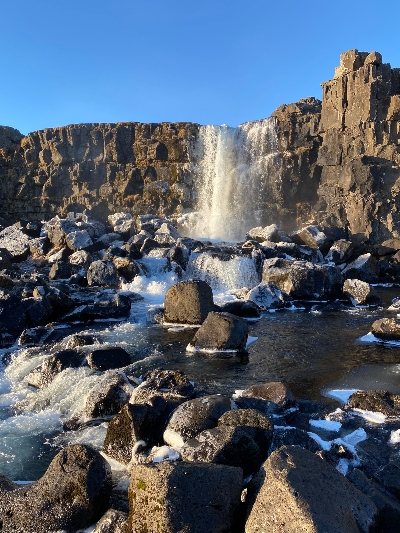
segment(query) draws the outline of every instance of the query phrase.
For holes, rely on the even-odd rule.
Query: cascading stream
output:
[[[271,118],[243,124],[236,128],[225,126],[200,126],[198,142],[195,148],[195,158],[197,162],[196,192],[197,196],[195,216],[189,221],[189,231],[192,236],[199,238],[210,238],[214,240],[233,241],[243,240],[247,231],[252,227],[263,224],[268,210],[267,205],[276,190],[279,189],[281,160],[277,147],[275,119]]]

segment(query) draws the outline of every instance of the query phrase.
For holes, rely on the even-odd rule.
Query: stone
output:
[[[350,259],[354,249],[353,243],[344,239],[339,240],[334,242],[325,256],[326,260],[332,262],[336,264],[342,263],[347,261]]]
[[[111,347],[103,347],[91,350],[86,353],[87,362],[90,368],[102,371],[120,368],[127,366],[131,363],[131,357],[127,351],[120,347]]]
[[[0,296],[0,336],[9,335],[11,344],[17,338],[27,325],[26,309],[24,304],[21,299],[13,295],[7,294]]]
[[[301,531],[334,533],[338,531],[342,533],[359,532],[370,532],[378,513],[377,509],[372,500],[362,493],[333,467],[312,453],[296,446],[285,446],[272,453],[251,483],[249,504],[250,512],[246,522],[245,532],[250,533],[262,531],[277,531],[289,533]]]
[[[64,261],[59,260],[59,261],[54,262],[50,270],[49,275],[49,279],[55,280],[58,279],[58,280],[63,279],[68,279],[72,274],[72,269],[70,264]]]
[[[195,281],[191,280],[179,282],[168,289],[165,296],[164,307],[164,320],[168,323],[178,323],[198,325],[203,323],[209,312],[213,311],[214,307],[213,296],[211,288],[205,281]]]
[[[93,259],[90,253],[85,250],[77,250],[69,256],[68,260],[71,265],[76,265],[81,267],[88,268],[91,263],[92,263]]]
[[[291,299],[288,295],[284,293],[276,286],[272,283],[267,281],[263,281],[250,290],[245,296],[245,299],[254,303],[261,308],[266,309],[275,308],[273,309],[287,307],[290,303]]]
[[[197,436],[200,432],[217,426],[219,418],[227,411],[232,410],[232,403],[229,397],[218,395],[213,395],[187,401],[178,407],[172,415],[165,430],[163,437],[165,442],[173,447],[180,447],[187,441]]]
[[[246,347],[248,335],[248,328],[247,323],[238,317],[229,313],[224,313],[210,312],[197,332],[189,345],[189,349],[204,351],[243,351]]]
[[[371,254],[367,253],[360,256],[355,260],[346,266],[342,273],[344,279],[351,279],[355,278],[368,283],[372,283],[377,282],[378,278],[377,273],[376,261]]]
[[[86,249],[92,246],[93,244],[92,240],[86,230],[80,230],[78,231],[71,232],[66,235],[65,242],[68,247],[74,252]]]
[[[375,473],[374,478],[388,491],[398,499],[399,499],[400,495],[400,461],[398,456],[395,456],[384,466]]]
[[[79,231],[79,228],[75,222],[71,220],[67,219],[60,219],[59,217],[55,217],[46,224],[44,229],[47,230],[48,237],[50,241],[54,246],[58,247],[62,247],[66,245],[66,236],[70,233]]]
[[[316,454],[321,452],[321,447],[314,438],[310,436],[309,432],[303,429],[291,426],[283,426],[274,430],[271,444],[269,449],[269,453],[279,449],[283,446],[297,446]]]
[[[243,318],[260,318],[260,313],[259,306],[251,300],[246,301],[236,301],[228,302],[221,307],[221,312],[225,313],[229,313]]]
[[[273,403],[281,407],[288,407],[293,403],[294,397],[288,388],[282,382],[268,382],[266,383],[256,384],[241,392],[241,397],[248,398],[259,398]]]
[[[188,533],[227,533],[232,530],[237,520],[243,481],[242,469],[223,465],[176,463],[165,462],[157,465],[135,465],[132,470],[129,491],[130,512],[129,517],[129,531],[157,531],[161,533],[178,533],[184,531]]]
[[[17,533],[47,533],[51,531],[75,531],[89,527],[100,518],[107,509],[112,487],[110,467],[100,454],[88,446],[80,445],[72,445],[66,447],[56,455],[43,477],[31,485],[15,489],[11,486],[4,488],[4,483],[0,490],[0,520],[4,531],[13,531]]]
[[[33,386],[39,388],[47,387],[54,379],[57,375],[67,368],[75,368],[79,367],[84,363],[85,357],[83,353],[77,350],[71,349],[65,349],[67,350],[62,350],[54,354],[47,357],[42,364],[31,372],[27,377],[28,383]]]
[[[376,337],[383,340],[400,340],[400,323],[394,318],[385,318],[374,321],[371,327],[371,333]]]
[[[370,286],[370,284],[357,279],[345,279],[343,286],[343,295],[351,301],[354,306],[363,305],[369,305],[367,304],[377,305],[380,301],[373,287]]]
[[[397,533],[400,520],[400,503],[383,491],[379,485],[366,477],[362,471],[358,469],[355,469],[347,475],[347,479],[353,483],[358,489],[369,497],[376,506],[379,512],[377,520],[377,529],[383,531],[386,533]]]
[[[68,340],[66,346],[67,349],[71,349],[76,348],[82,346],[86,346],[95,344],[99,344],[99,340],[95,337],[91,335],[85,334],[73,334]]]
[[[91,389],[85,400],[82,415],[84,421],[96,418],[100,418],[109,417],[118,413],[124,405],[128,403],[133,390],[133,387],[125,375],[121,372],[110,371]]]
[[[97,523],[95,528],[92,533],[127,533],[127,524],[128,514],[121,511],[110,508],[101,518]]]
[[[88,285],[93,286],[119,287],[120,281],[117,270],[112,262],[106,261],[97,260],[92,262],[88,269],[87,275]]]
[[[10,269],[12,265],[13,257],[9,251],[5,248],[0,248],[0,270],[9,269]]]
[[[323,248],[327,240],[326,235],[322,232],[318,226],[313,225],[309,225],[297,231],[293,234],[291,236],[292,241],[298,244],[304,244],[308,246],[313,249],[319,249]]]
[[[385,416],[400,416],[400,395],[395,395],[383,390],[368,390],[366,391],[357,391],[350,396],[347,405],[347,407],[351,409],[358,409],[383,413]]]
[[[119,275],[123,277],[127,282],[131,282],[135,276],[140,275],[140,270],[137,264],[132,260],[128,258],[124,257],[113,257],[112,261],[117,270]]]
[[[264,227],[257,227],[253,228],[247,233],[246,238],[257,241],[257,242],[261,243],[265,241],[278,242],[280,241],[279,229],[276,224],[272,224],[272,225]]]
[[[10,226],[0,231],[0,248],[5,248],[13,258],[13,261],[21,261],[27,258],[30,250],[29,247],[29,237],[15,226]]]
[[[180,451],[183,460],[195,463],[210,463],[223,464],[242,468],[244,477],[254,474],[260,468],[263,458],[259,447],[247,430],[247,428],[223,425],[201,432],[194,438],[187,441],[183,446]]]
[[[70,322],[81,321],[85,322],[97,319],[107,320],[108,319],[125,318],[129,317],[131,308],[131,297],[113,291],[111,292],[107,292],[94,293],[92,302],[87,304],[83,304],[77,307],[72,311],[62,317],[64,322]]]

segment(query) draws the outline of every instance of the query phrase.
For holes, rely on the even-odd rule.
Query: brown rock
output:
[[[203,323],[209,312],[213,311],[214,307],[212,291],[209,285],[203,281],[182,281],[174,285],[165,293],[164,316],[165,322],[191,324],[195,325]]]

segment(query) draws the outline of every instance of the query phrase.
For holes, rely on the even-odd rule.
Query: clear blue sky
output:
[[[66,2],[55,0],[4,0],[1,5],[0,34],[0,124],[15,127],[25,134],[30,131],[73,123],[130,121],[149,122],[172,121],[190,121],[202,124],[228,124],[234,126],[246,121],[267,117],[282,103],[289,103],[308,96],[321,97],[320,83],[332,78],[340,53],[351,48],[382,53],[384,61],[400,68],[400,48],[398,42],[400,0],[363,1],[359,0],[312,1],[224,0],[70,0]]]

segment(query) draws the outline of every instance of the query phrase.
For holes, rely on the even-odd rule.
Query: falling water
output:
[[[264,223],[267,213],[268,196],[277,188],[276,183],[280,181],[280,155],[277,148],[277,139],[274,118],[244,123],[236,128],[225,126],[204,126],[200,128],[195,156],[198,162],[196,184],[196,215],[190,224],[191,234],[196,237],[210,238],[215,240],[236,241],[244,240],[246,232],[253,227]]]

